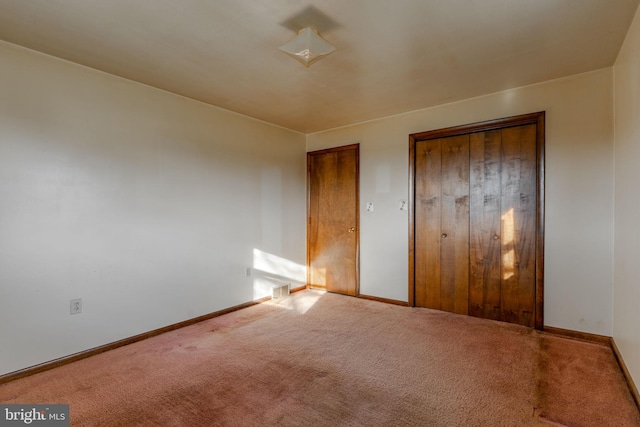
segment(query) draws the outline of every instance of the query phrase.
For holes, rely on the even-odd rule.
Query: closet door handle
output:
[[[355,227],[352,227],[348,229],[349,233],[351,233],[355,232]]]

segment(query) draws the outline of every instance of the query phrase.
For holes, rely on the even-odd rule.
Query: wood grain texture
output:
[[[503,320],[532,327],[535,323],[535,274],[536,206],[536,125],[524,125],[502,129],[502,199],[501,203],[502,223],[501,241],[502,247],[502,308]]]
[[[440,307],[444,310],[460,314],[468,314],[469,276],[469,135],[462,135],[442,139],[441,198],[441,249],[440,253],[441,295]]]
[[[440,309],[441,305],[440,285],[441,279],[440,271],[441,233],[441,165],[442,159],[441,140],[420,141],[416,145],[416,179],[415,184],[416,200],[415,213],[416,217],[415,242],[415,282],[415,302],[417,306]]]
[[[501,169],[501,139],[502,134],[500,130],[474,133],[470,136],[470,223],[469,255],[470,270],[469,315],[497,320],[502,319],[501,302],[501,280],[502,276],[500,242],[501,222],[500,213],[501,199],[500,195]]]
[[[343,294],[355,296],[358,292],[358,227],[358,146],[348,146],[337,149],[308,153],[308,268],[308,282],[309,286]]]
[[[455,177],[452,185],[448,180],[444,145],[451,137],[469,136],[468,216],[468,314],[543,328],[544,292],[544,112],[523,115],[409,135],[410,149],[410,193],[409,300],[413,304],[463,313],[463,308],[452,308],[451,295],[463,290],[464,280],[450,278],[464,273],[456,268],[455,254],[464,253],[445,246],[445,240],[450,237],[449,228],[457,229],[456,213],[446,204],[445,195],[453,192],[449,186],[455,186],[459,175]],[[440,249],[442,255],[440,265],[429,264],[435,257],[436,246],[427,247],[426,232],[433,234],[438,209],[429,212],[424,205],[436,196],[428,193],[440,184]],[[427,163],[420,152],[435,141],[442,145],[440,177],[441,184],[435,183],[436,175],[428,176],[421,169]],[[424,284],[425,279],[436,274],[440,277],[441,287],[437,290]],[[424,220],[432,222],[424,231]],[[425,251],[432,253],[425,258]]]

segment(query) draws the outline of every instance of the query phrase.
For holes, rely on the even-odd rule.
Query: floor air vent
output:
[[[286,285],[281,285],[272,287],[272,298],[275,299],[283,297],[288,296],[290,292],[290,284],[284,284]]]

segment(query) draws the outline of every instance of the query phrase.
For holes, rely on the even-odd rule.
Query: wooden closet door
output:
[[[410,135],[410,165],[412,208],[410,231],[410,263],[409,292],[410,304],[539,328],[543,328],[544,227],[544,112],[530,114],[414,134]]]
[[[416,196],[415,207],[415,220],[417,225],[415,231],[415,306],[437,309],[441,309],[441,294],[440,290],[441,272],[440,264],[441,258],[441,215],[442,207],[441,172],[442,162],[441,139],[421,141],[416,143],[416,164],[415,191]]]
[[[416,274],[416,305],[464,314],[468,314],[469,244],[469,135],[451,137],[418,142],[416,146],[416,199],[416,223],[421,224],[416,229],[416,258],[415,262]]]
[[[501,235],[502,281],[502,320],[509,322],[533,327],[535,322],[536,240],[536,213],[537,209],[536,180],[536,125],[528,125],[502,129]]]
[[[469,135],[462,135],[442,139],[442,169],[441,173],[442,185],[441,241],[441,309],[452,312],[462,314],[468,314],[469,257]]]
[[[489,131],[470,134],[470,164],[471,168],[470,181],[470,274],[469,315],[497,320],[502,320],[502,292],[501,243],[499,239],[501,232],[501,186],[502,130]]]
[[[470,271],[469,314],[476,316],[531,326],[535,324],[535,288],[536,224],[537,201],[536,190],[536,126],[533,124],[471,134],[470,160],[471,164],[470,189],[471,204],[470,225]]]

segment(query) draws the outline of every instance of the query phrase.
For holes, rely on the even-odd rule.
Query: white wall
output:
[[[305,139],[303,135],[5,43],[0,43],[0,270],[0,375],[200,315],[264,297],[269,293],[267,276],[304,283],[305,243]],[[83,313],[72,316],[68,313],[71,298],[83,298]],[[254,266],[254,252],[260,259],[252,277],[245,277],[246,266]]]
[[[408,134],[486,120],[546,110],[546,161],[545,306],[544,325],[611,336],[612,328],[613,221],[613,127],[612,68],[597,71],[369,122],[313,134],[307,136],[307,151],[360,142],[361,153],[361,293],[386,298],[408,301],[408,214],[399,210],[399,201],[408,199]],[[368,201],[374,202],[374,213],[366,213],[364,207]]]
[[[615,79],[615,258],[614,283],[614,314],[613,337],[636,384],[640,386],[640,229],[638,221],[640,209],[640,19],[638,13],[614,67]]]

